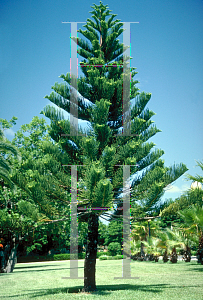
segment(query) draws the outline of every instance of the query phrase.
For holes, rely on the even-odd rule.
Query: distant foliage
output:
[[[112,256],[114,255],[121,254],[121,247],[119,243],[117,242],[113,242],[108,245],[108,250]]]

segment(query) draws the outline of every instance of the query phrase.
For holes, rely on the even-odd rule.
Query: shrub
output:
[[[61,254],[66,253],[70,253],[70,250],[65,249],[67,248],[62,248],[60,251]]]
[[[102,256],[107,255],[105,256],[110,256],[110,252],[108,251],[106,252],[97,252],[97,258],[100,258]]]
[[[62,254],[57,254],[53,255],[53,260],[70,260],[70,254],[66,254],[68,253],[64,254],[66,253]]]
[[[70,260],[70,253],[65,253],[61,254],[57,254],[53,255],[53,260]],[[85,257],[85,253],[78,253],[78,259],[84,259]]]
[[[83,253],[78,253],[78,258],[81,259],[85,259],[85,257],[86,253],[82,252]]]
[[[99,259],[102,260],[113,260],[122,259],[122,257],[123,259],[123,255],[110,256],[104,255],[102,256],[100,256]],[[125,256],[124,256],[125,259],[127,257]]]
[[[18,261],[19,263],[24,262],[30,262],[45,261],[49,261],[66,260],[70,260],[70,253],[60,253],[62,254],[58,254],[43,256],[34,256],[22,257],[18,257]],[[85,253],[78,253],[78,259],[84,259],[85,257]]]
[[[108,245],[108,250],[112,256],[116,254],[117,256],[117,254],[121,254],[121,245],[117,242],[113,242]]]
[[[99,260],[107,260],[107,256],[105,255],[101,256],[100,255]]]
[[[138,260],[139,254],[139,252],[135,253],[135,252],[131,255],[131,259],[134,260]]]
[[[112,256],[107,256],[107,260],[113,260],[115,258]]]
[[[117,255],[112,258],[117,260],[118,259],[122,259],[123,257],[123,255]]]

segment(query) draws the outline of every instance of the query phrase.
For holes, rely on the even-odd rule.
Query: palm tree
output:
[[[160,241],[158,245],[160,248],[165,249],[165,252],[163,257],[163,261],[166,262],[168,261],[168,253],[171,252],[170,256],[170,260],[172,263],[176,263],[177,261],[177,256],[176,249],[177,247],[186,248],[186,245],[187,243],[184,237],[179,230],[175,229],[176,230],[171,230],[168,228],[167,227],[165,232],[161,232],[159,233],[159,237]]]
[[[167,227],[167,232],[168,240],[167,245],[168,243],[168,248],[171,249],[172,247],[172,251],[170,256],[170,260],[172,263],[176,263],[177,262],[177,258],[176,247],[180,247],[182,248],[188,253],[187,258],[190,262],[191,256],[192,255],[189,255],[190,250],[188,244],[188,240],[186,236],[185,238],[181,231],[177,229],[173,230],[171,230],[168,228]]]
[[[131,257],[133,260],[137,260],[138,256],[141,246],[141,241],[139,240],[135,241],[134,239],[131,239]]]
[[[149,260],[155,260],[155,262],[158,262],[160,254],[161,254],[160,244],[161,240],[159,238],[153,237],[148,237],[147,241],[142,242],[144,243],[144,244],[147,248],[147,253],[149,256]]]
[[[20,157],[17,149],[8,142],[5,137],[2,129],[0,127],[0,183],[3,187],[5,181],[8,184],[12,190],[14,190],[14,184],[10,178],[9,174],[10,175],[12,170],[10,165],[8,161],[5,156],[7,152],[11,152],[13,154],[19,159],[20,159]]]
[[[143,222],[142,224],[133,224],[132,227],[132,231],[131,235],[133,240],[136,242],[140,241],[139,242],[140,248],[140,256],[143,260],[145,256],[144,249],[144,245],[143,241],[146,241],[148,234],[148,227],[147,222]]]
[[[165,250],[163,257],[163,261],[166,262],[168,261],[168,234],[167,236],[166,232],[160,231],[158,235],[159,237],[159,248],[163,249],[164,250]]]
[[[159,222],[158,220],[154,221],[149,219],[147,221],[143,221],[143,220],[138,223],[136,223],[132,224],[132,231],[131,236],[136,245],[140,244],[140,255],[143,260],[145,256],[144,249],[144,245],[147,240],[147,237],[154,236],[156,236],[159,231]]]
[[[189,227],[188,229],[192,231],[190,232],[197,234],[199,237],[199,245],[197,253],[198,263],[199,263],[203,264],[203,208],[194,205],[189,208],[179,212],[180,216],[183,218],[184,222],[185,225]]]

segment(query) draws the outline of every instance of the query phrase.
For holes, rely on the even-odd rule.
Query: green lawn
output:
[[[118,279],[114,280],[114,277],[122,277],[122,260],[101,261],[97,260],[97,267],[96,274],[98,291],[91,294],[82,294],[77,291],[83,287],[83,279],[63,279],[61,278],[70,276],[69,261],[65,261],[22,264],[17,264],[13,273],[7,274],[0,274],[0,299],[15,299],[19,300],[24,299],[49,300],[62,299],[112,299],[121,300],[126,299],[135,300],[151,300],[155,299],[166,300],[203,300],[203,266],[199,265],[195,262],[187,263],[180,261],[176,264],[166,263],[165,265],[161,260],[157,263],[153,262],[141,262],[131,261],[131,275],[140,279]],[[83,268],[84,260],[79,260],[78,265],[78,270],[79,276],[83,277]]]

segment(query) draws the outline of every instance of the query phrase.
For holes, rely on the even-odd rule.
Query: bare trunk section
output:
[[[98,215],[95,213],[93,213],[89,216],[88,221],[88,231],[87,242],[86,255],[84,265],[84,285],[83,292],[88,292],[97,290],[96,289],[96,277],[95,279],[96,273],[96,257],[97,253],[98,233]]]

